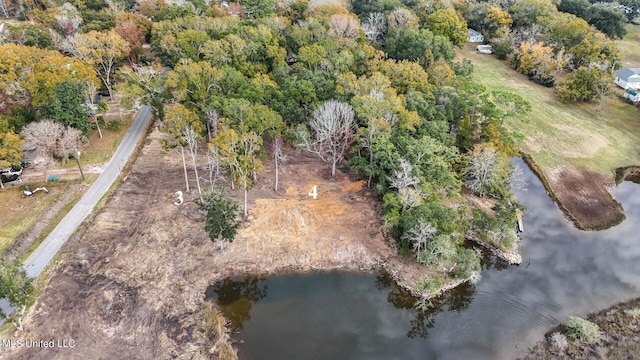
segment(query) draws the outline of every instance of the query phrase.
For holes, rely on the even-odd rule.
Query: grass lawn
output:
[[[22,186],[7,186],[5,190],[0,191],[0,205],[6,210],[0,220],[0,254],[6,252],[13,244],[19,235],[34,225],[37,221],[41,221],[43,216],[56,202],[64,200],[65,204],[58,213],[47,220],[49,222],[42,234],[31,248],[24,255],[28,255],[57,224],[80,198],[80,193],[70,199],[65,199],[64,195],[72,184],[77,184],[76,180],[71,181],[59,181],[55,183],[40,184],[30,183],[31,188],[44,185],[50,190],[48,195],[40,192],[29,198],[21,198],[22,192]],[[120,123],[117,129],[108,129],[102,128],[103,138],[100,138],[97,130],[91,130],[87,140],[80,148],[82,152],[81,161],[83,167],[102,164],[110,159],[126,133],[133,119],[133,115],[123,113],[122,120],[118,114],[113,114],[107,118],[107,122],[116,121]],[[78,166],[75,160],[70,160],[65,165],[56,165],[63,168],[74,168]],[[86,174],[86,181],[89,185],[97,179],[97,174]]]
[[[621,52],[622,59],[622,67],[640,67],[640,25],[628,24],[626,26],[627,34],[623,39],[617,41],[618,46]]]
[[[46,185],[49,190],[49,194],[38,192],[31,197],[27,198],[21,198],[23,189],[19,186],[6,186],[4,190],[0,191],[0,203],[3,209],[7,209],[0,218],[0,254],[4,253],[21,233],[29,228],[57,201],[62,198],[64,194],[72,184],[71,182],[62,182],[50,183]]]
[[[121,120],[119,115],[112,115],[106,118],[106,122],[112,121],[120,123],[116,129],[105,128],[102,122],[100,124],[103,136],[101,139],[97,130],[93,129],[89,134],[86,141],[80,146],[82,166],[91,165],[98,165],[108,161],[115,152],[117,148],[130,126],[133,118],[133,114],[127,113],[123,113]],[[74,159],[59,167],[65,168],[78,167]]]
[[[640,165],[640,110],[620,100],[613,95],[606,99],[601,111],[596,111],[597,103],[564,104],[556,99],[552,89],[537,84],[512,69],[507,62],[499,60],[492,55],[477,54],[474,45],[468,43],[464,48],[458,50],[458,57],[470,59],[474,65],[473,79],[492,90],[507,90],[518,94],[529,100],[532,105],[532,112],[523,117],[509,119],[504,123],[508,129],[524,135],[519,145],[532,156],[538,165],[547,170],[560,165],[575,165],[585,167],[613,178],[611,169],[627,165]]]

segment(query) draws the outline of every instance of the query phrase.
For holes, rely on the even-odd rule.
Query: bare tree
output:
[[[68,161],[70,155],[76,156],[76,150],[78,146],[82,140],[82,132],[79,130],[69,126],[67,126],[65,130],[57,140],[55,151],[55,155],[61,158],[64,164]]]
[[[35,145],[39,153],[48,157],[50,161],[51,161],[56,151],[58,144],[58,139],[64,134],[64,128],[61,124],[48,120],[40,120],[42,121],[29,123],[22,129],[21,134],[24,138],[26,143]]]
[[[206,153],[208,176],[209,174],[209,183],[214,184],[219,178],[221,174],[221,161],[220,156],[216,147],[209,145]]]
[[[342,14],[334,14],[329,18],[329,23],[331,27],[331,31],[334,36],[346,38],[357,38],[360,27],[360,24],[358,18],[354,16],[350,15]]]
[[[282,149],[283,141],[281,137],[277,136],[273,139],[272,146],[272,155],[274,159],[275,165],[275,184],[274,189],[277,193],[278,190],[279,172],[279,163],[285,163],[287,159],[286,155],[283,154]]]
[[[85,100],[86,105],[90,108],[90,114],[94,121],[98,130],[100,138],[103,138],[103,134],[102,134],[97,115],[98,107],[95,101],[95,97],[98,86],[95,82],[87,81],[83,89]]]
[[[400,168],[394,171],[393,176],[387,178],[390,183],[390,186],[395,188],[399,190],[412,186],[414,187],[419,184],[420,181],[418,177],[412,175],[413,165],[403,158],[400,158]]]
[[[190,154],[195,175],[200,198],[202,201],[202,192],[200,184],[199,177],[197,169],[196,159],[198,150],[198,141],[199,135],[195,129],[190,124],[186,124],[184,128],[183,133],[183,137],[189,148]]]
[[[420,180],[418,177],[412,175],[413,165],[403,158],[400,158],[400,168],[394,171],[393,176],[387,177],[391,187],[398,189],[398,195],[403,211],[410,208],[420,205],[425,197],[425,195],[420,187],[418,187]]]
[[[389,29],[392,29],[402,27],[410,27],[418,25],[418,20],[417,16],[413,14],[410,10],[403,8],[398,8],[390,13],[387,17],[387,24]]]
[[[404,236],[408,240],[413,244],[413,249],[419,261],[420,258],[420,253],[427,250],[428,245],[431,240],[435,235],[437,233],[437,229],[423,219],[419,219],[417,224],[407,231]]]
[[[6,2],[6,0],[0,0],[0,10],[6,18],[9,18],[10,16]],[[0,33],[2,30],[2,25],[0,25]]]
[[[387,25],[386,22],[386,18],[384,14],[379,12],[368,13],[367,20],[362,24],[362,28],[364,31],[368,41],[371,43],[379,43],[384,37],[386,30]]]
[[[304,139],[308,150],[319,155],[323,161],[328,162],[330,161],[332,165],[331,177],[335,177],[336,166],[343,158],[346,150],[353,141],[356,126],[354,118],[354,112],[351,105],[334,100],[329,100],[322,104],[319,108],[314,111],[310,125],[313,132],[313,140],[308,138]]]
[[[463,170],[463,177],[465,186],[481,197],[492,191],[492,188],[508,185],[510,170],[505,168],[505,163],[499,157],[495,150],[491,148],[481,148],[472,152],[468,155],[466,167]]]

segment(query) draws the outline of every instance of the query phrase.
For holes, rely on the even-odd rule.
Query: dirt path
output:
[[[211,342],[196,319],[207,285],[229,275],[248,271],[261,272],[335,267],[358,269],[376,266],[379,260],[392,257],[395,252],[385,241],[379,230],[379,220],[370,192],[341,174],[334,179],[327,177],[330,168],[310,155],[291,156],[281,175],[282,194],[272,191],[271,164],[267,161],[256,186],[251,192],[250,220],[227,250],[219,253],[203,231],[203,218],[190,200],[180,206],[174,206],[174,192],[185,188],[180,157],[173,152],[161,156],[160,140],[164,135],[155,130],[149,137],[130,174],[98,213],[61,249],[67,255],[53,270],[47,285],[28,314],[25,333],[15,334],[15,338],[48,339],[74,339],[75,348],[44,348],[14,349],[3,357],[19,359],[161,359],[170,358],[187,359],[210,358]],[[314,184],[318,188],[318,198],[314,200],[306,194]],[[192,199],[196,194],[190,193],[186,200]]]

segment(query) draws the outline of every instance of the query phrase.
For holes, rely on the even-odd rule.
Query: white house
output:
[[[617,85],[624,89],[630,88],[636,90],[640,89],[640,68],[624,68],[616,72],[616,77],[614,81]]]
[[[470,28],[468,30],[468,42],[477,43],[483,42],[484,40],[484,36],[480,33]]]

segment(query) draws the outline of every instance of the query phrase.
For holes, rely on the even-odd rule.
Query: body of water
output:
[[[242,341],[238,346],[240,359],[512,359],[525,354],[528,348],[541,339],[546,331],[570,315],[584,316],[588,313],[640,295],[640,185],[624,182],[611,191],[625,209],[627,220],[612,229],[594,232],[576,230],[549,197],[539,180],[519,158],[517,165],[523,168],[529,190],[516,192],[519,201],[528,208],[524,218],[525,233],[520,248],[524,262],[519,266],[510,266],[490,261],[485,266],[481,281],[475,285],[465,285],[434,301],[433,311],[421,313],[412,308],[411,298],[383,275],[375,273],[336,272],[280,275],[268,278],[253,276],[225,280],[209,288],[206,296],[220,304],[239,332],[233,337]]]

